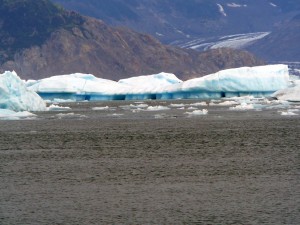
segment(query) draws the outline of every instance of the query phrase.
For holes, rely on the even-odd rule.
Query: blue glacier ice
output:
[[[173,74],[167,73],[161,73],[152,75],[133,77],[127,79],[123,79],[117,82],[109,80],[98,78],[90,74],[73,74],[56,76],[36,81],[32,80],[27,82],[27,87],[31,90],[36,92],[43,98],[49,100],[60,99],[72,101],[80,101],[87,100],[91,101],[110,100],[135,100],[158,99],[216,99],[232,97],[238,97],[250,95],[256,97],[261,97],[270,96],[276,91],[287,88],[289,84],[289,74],[287,65],[277,64],[279,65],[272,65],[253,67],[246,67],[224,70],[218,72],[210,75],[185,81],[182,81]]]
[[[40,96],[32,90],[28,90],[24,81],[21,80],[15,72],[6,72],[0,75],[0,110],[4,110],[2,111],[5,112],[5,115],[8,114],[9,110],[13,112],[28,111],[42,111],[46,110],[46,104]]]

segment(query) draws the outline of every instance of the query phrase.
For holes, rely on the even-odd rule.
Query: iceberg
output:
[[[289,83],[289,77],[288,66],[280,64],[278,65],[272,65],[253,67],[244,67],[240,68],[223,70],[203,77],[182,81],[173,74],[167,73],[163,73],[134,77],[115,81],[98,78],[90,74],[80,74],[60,75],[36,81],[27,81],[27,87],[31,90],[37,92],[43,99],[53,101],[56,99],[61,99],[73,101],[82,101],[87,100],[91,101],[108,100],[136,100],[159,99],[217,99],[247,96],[262,97],[270,96],[276,91],[287,88]]]
[[[280,100],[289,101],[300,102],[300,80],[297,80],[293,81],[291,86],[278,91],[273,94],[272,96]]]
[[[39,80],[31,80],[27,81],[27,88],[37,93],[44,99],[53,101],[57,99],[69,101],[100,100],[117,100],[117,91],[123,89],[123,85],[121,85],[114,81],[95,77],[94,75],[89,74],[73,73],[75,74],[63,75],[58,75],[43,79]]]
[[[256,97],[260,97],[269,96],[276,91],[288,87],[289,77],[288,66],[279,64],[280,65],[272,65],[253,67],[245,67],[234,69],[223,70],[213,74],[202,77],[189,80],[182,83],[181,92],[186,94],[182,97],[189,98],[203,98],[216,99],[225,97],[227,98],[245,96],[250,95]]]
[[[21,80],[15,72],[8,72],[8,71],[0,75],[0,109],[3,114],[11,114],[11,111],[15,112],[26,111],[46,111],[46,104],[40,96],[32,90],[28,90],[24,81]]]

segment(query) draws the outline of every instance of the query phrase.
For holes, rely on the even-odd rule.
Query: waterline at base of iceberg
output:
[[[59,99],[69,101],[102,101],[125,100],[165,100],[188,99],[199,99],[203,100],[227,98],[248,96],[252,96],[256,98],[267,97],[271,97],[274,92],[268,92],[270,91],[264,92],[210,92],[192,91],[190,92],[185,92],[163,93],[159,93],[127,94],[123,94],[109,95],[94,93],[82,93],[78,94],[74,93],[38,93],[44,100],[51,101],[55,101],[55,99]]]

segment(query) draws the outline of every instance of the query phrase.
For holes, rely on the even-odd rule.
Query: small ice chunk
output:
[[[196,102],[198,103],[193,103],[189,105],[191,106],[207,106],[207,103],[205,102]]]
[[[188,107],[187,110],[197,110],[197,108],[195,107]]]
[[[112,113],[114,114],[110,114],[107,116],[118,117],[123,116],[125,114]]]
[[[53,104],[51,105],[48,107],[47,106],[48,111],[62,111],[71,110],[71,108],[69,107],[65,107]]]
[[[196,116],[207,115],[208,114],[208,110],[206,109],[202,109],[204,110],[195,110],[191,112],[187,112],[184,114],[188,114],[190,116]]]
[[[286,111],[278,111],[280,112],[282,116],[294,116],[299,115],[292,110],[288,110]]]
[[[178,108],[185,107],[185,104],[176,104],[172,103],[174,104],[170,104],[170,107]]]
[[[92,110],[99,111],[103,111],[110,110],[109,106],[104,106],[106,107],[93,107]]]
[[[168,110],[171,108],[164,106],[150,106],[145,110],[148,111],[159,111]]]
[[[254,109],[254,105],[252,104],[248,104],[244,102],[245,103],[242,103],[239,105],[232,107],[229,108],[229,110],[234,110],[239,111],[250,110]]]
[[[212,102],[208,105],[213,106],[225,106],[238,105],[239,103],[235,101],[223,101],[225,102],[216,103]]]
[[[0,109],[0,120],[14,120],[27,119],[31,119],[36,117],[36,115],[27,111],[20,112],[16,112],[8,109]]]
[[[147,108],[148,106],[148,104],[141,103],[136,105],[130,104],[130,108]]]
[[[56,114],[56,115],[59,119],[68,118],[86,118],[87,116],[79,114],[71,113],[58,113],[60,114]]]

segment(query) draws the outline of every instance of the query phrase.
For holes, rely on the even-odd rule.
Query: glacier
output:
[[[224,70],[202,77],[183,81],[177,78],[174,74],[166,73],[162,73],[128,78],[117,81],[108,80],[96,77],[91,74],[80,74],[80,73],[65,75],[60,75],[38,80],[31,80],[27,81],[27,88],[38,93],[44,100],[54,101],[57,99],[73,101],[82,101],[86,100],[90,101],[113,100],[134,100],[161,99],[165,100],[172,99],[216,99],[245,96],[250,95],[256,97],[269,97],[275,92],[289,87],[289,73],[287,65],[280,64],[276,65],[271,65],[252,67],[246,67]]]

